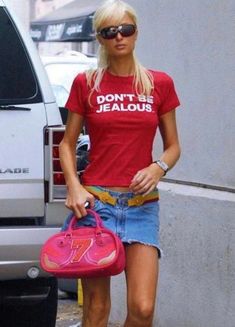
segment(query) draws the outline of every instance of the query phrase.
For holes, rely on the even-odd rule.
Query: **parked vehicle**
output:
[[[88,57],[81,53],[74,51],[70,52],[64,52],[59,55],[55,56],[43,56],[41,57],[53,90],[57,103],[60,108],[61,113],[64,124],[66,122],[67,114],[67,110],[64,109],[64,106],[67,100],[72,83],[77,74],[82,72],[86,70],[93,69],[97,67],[97,59],[94,57]]]
[[[64,107],[67,100],[72,83],[74,79],[77,74],[86,70],[96,68],[97,66],[97,59],[93,57],[88,57],[85,55],[74,51],[72,52],[68,52],[62,53],[58,56],[48,57],[41,57],[42,61],[46,69],[57,103],[59,106],[63,122],[66,123],[67,115],[67,111]],[[85,133],[81,135],[78,141],[76,150],[77,154],[77,168],[80,174],[82,173],[88,163],[88,156],[90,147],[90,143],[89,136]],[[59,279],[58,282],[59,288],[73,297],[77,295],[77,280],[73,279]]]
[[[1,139],[0,146],[0,278],[0,327],[7,327],[55,327],[57,304],[57,280],[42,271],[39,262],[40,248],[47,238],[58,231],[67,214],[67,210],[64,205],[66,188],[59,161],[58,146],[64,132],[61,116],[47,76],[36,49],[29,35],[23,28],[12,10],[7,6],[5,0],[0,0],[0,135]]]
[[[59,107],[63,123],[66,124],[67,114],[67,109],[63,108],[67,100],[72,83],[77,74],[82,72],[86,70],[93,69],[97,67],[97,59],[94,57],[89,57],[79,52],[75,51],[67,51],[55,56],[45,56],[41,57],[43,63],[45,68],[55,96],[57,103]],[[90,144],[89,137],[85,132],[85,127],[83,132],[80,136],[78,141],[76,150],[77,152],[77,168],[81,174],[88,163],[88,153],[90,148]]]

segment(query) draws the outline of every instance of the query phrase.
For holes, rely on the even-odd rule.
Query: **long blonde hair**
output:
[[[128,4],[121,0],[106,0],[96,11],[93,20],[93,26],[95,31],[98,32],[103,23],[116,16],[117,25],[126,13],[132,20],[134,24],[137,25],[137,16],[135,10]],[[141,65],[134,54],[134,66],[135,70],[133,83],[137,94],[141,94],[150,95],[152,91],[153,87],[153,79],[152,75],[146,68]],[[104,46],[99,45],[98,56],[98,67],[96,71],[88,71],[86,74],[88,85],[92,88],[93,92],[95,90],[99,92],[102,79],[105,72],[109,66],[109,58]]]

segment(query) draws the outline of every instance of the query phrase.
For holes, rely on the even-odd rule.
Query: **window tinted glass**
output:
[[[25,49],[15,27],[12,22],[7,13],[1,6],[0,8],[0,104],[16,104],[32,102],[39,102],[40,95],[38,93],[37,83],[29,60]]]

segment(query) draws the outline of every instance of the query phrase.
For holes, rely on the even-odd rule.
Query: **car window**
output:
[[[32,102],[40,102],[41,98],[34,73],[24,45],[13,23],[6,10],[2,7],[0,7],[0,45],[1,49],[0,54],[0,104],[20,104]]]

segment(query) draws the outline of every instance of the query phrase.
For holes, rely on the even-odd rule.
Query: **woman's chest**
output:
[[[111,124],[120,128],[128,127],[129,128],[137,128],[143,126],[147,128],[155,128],[158,124],[158,114],[157,116],[158,102],[154,96],[139,95],[123,90],[120,92],[105,92],[92,94],[86,106],[86,116],[88,123],[94,125],[97,127]]]

